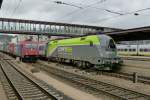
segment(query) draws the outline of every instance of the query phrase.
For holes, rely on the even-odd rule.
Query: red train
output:
[[[21,60],[26,61],[36,61],[39,55],[38,44],[38,42],[28,41],[21,41],[17,43],[5,43],[1,44],[0,49],[2,51],[9,54],[14,56],[16,57],[20,57]]]

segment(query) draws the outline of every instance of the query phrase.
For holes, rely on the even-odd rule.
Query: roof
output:
[[[105,34],[109,35],[113,38],[114,38],[115,41],[126,41],[141,40],[150,40],[150,26],[145,26],[147,27],[142,27],[138,28],[128,29],[119,31],[107,32]]]

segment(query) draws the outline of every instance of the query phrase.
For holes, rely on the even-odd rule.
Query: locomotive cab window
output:
[[[35,44],[27,44],[26,43],[25,48],[30,49],[36,49],[37,47],[37,45]]]
[[[109,48],[114,49],[116,49],[116,45],[115,45],[113,40],[111,39],[110,38],[109,44]]]

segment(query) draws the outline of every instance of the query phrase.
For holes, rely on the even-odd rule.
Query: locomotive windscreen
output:
[[[27,44],[26,43],[25,48],[32,49],[37,49],[37,44]]]
[[[111,39],[110,38],[109,44],[109,48],[114,49],[116,49],[116,46],[113,40]]]

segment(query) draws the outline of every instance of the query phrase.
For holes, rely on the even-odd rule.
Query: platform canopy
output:
[[[104,33],[110,36],[116,41],[127,41],[142,40],[150,40],[150,26],[146,26],[148,27],[143,27],[130,29],[118,31],[110,32],[109,32]]]

